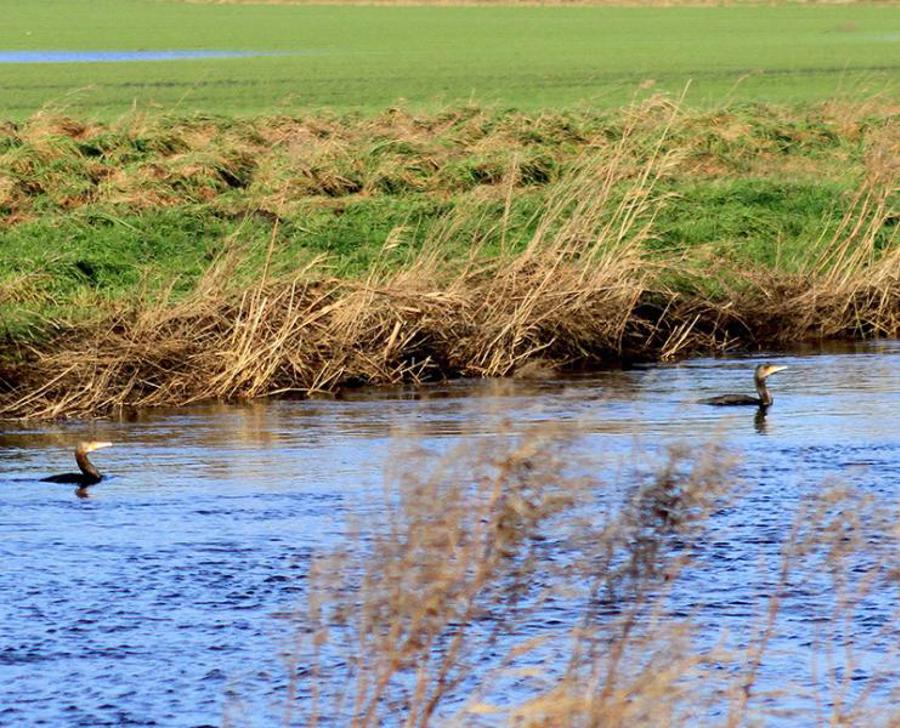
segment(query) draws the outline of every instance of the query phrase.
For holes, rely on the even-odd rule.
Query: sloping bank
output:
[[[362,275],[336,276],[329,258],[313,258],[292,269],[276,264],[290,200],[283,190],[275,207],[268,246],[249,279],[242,254],[223,251],[187,291],[109,299],[93,316],[50,322],[39,343],[8,342],[0,376],[0,417],[96,416],[131,407],[184,404],[205,399],[239,399],[290,393],[330,392],[352,384],[418,381],[454,376],[500,376],[526,373],[534,365],[585,369],[624,359],[667,359],[695,352],[791,343],[812,338],[899,336],[900,332],[900,252],[895,233],[896,138],[883,131],[862,144],[859,169],[838,220],[799,246],[776,246],[774,261],[708,245],[660,246],[660,220],[682,200],[670,182],[686,169],[686,145],[671,142],[685,131],[680,110],[660,104],[628,117],[615,135],[599,133],[545,185],[534,215],[516,224],[516,203],[526,193],[517,154],[509,155],[508,170],[495,183],[491,205],[457,205],[427,229],[424,241],[397,260],[398,235],[388,235]]]

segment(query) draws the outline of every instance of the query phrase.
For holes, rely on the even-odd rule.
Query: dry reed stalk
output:
[[[708,511],[726,496],[728,463],[715,448],[701,464],[689,465],[684,449],[673,454],[673,460],[632,490],[622,490],[623,507],[611,506],[604,515],[587,515],[599,484],[595,479],[574,474],[573,432],[544,427],[518,435],[502,434],[489,443],[467,443],[440,459],[414,449],[394,457],[383,507],[375,509],[355,534],[348,549],[324,559],[313,569],[309,612],[297,618],[307,639],[301,639],[299,663],[315,679],[316,706],[344,723],[359,726],[380,725],[391,716],[412,727],[432,724],[447,702],[459,703],[459,690],[472,692],[459,720],[469,724],[474,716],[500,710],[485,702],[491,687],[484,681],[470,682],[471,670],[483,676],[486,663],[498,681],[527,662],[547,638],[569,642],[581,652],[562,680],[573,678],[596,648],[584,635],[595,624],[589,615],[583,628],[572,624],[559,633],[528,638],[500,659],[486,659],[493,651],[508,648],[502,638],[530,623],[549,602],[590,605],[599,592],[648,596],[637,612],[646,615],[657,601],[649,595],[677,573],[685,562],[662,553],[672,537],[686,543],[698,535]],[[531,724],[536,708],[528,705],[515,715],[521,724]],[[625,618],[604,626],[606,638],[621,628]],[[298,717],[302,725],[316,724],[316,710]],[[292,689],[306,696],[313,687],[298,682]],[[619,640],[645,640],[634,631],[634,636],[620,635]],[[561,548],[569,555],[564,564],[556,558]],[[622,715],[623,704],[604,708]]]
[[[590,474],[611,470],[603,458],[579,449],[577,427],[543,426],[513,432],[501,420],[496,437],[465,442],[439,455],[422,449],[406,435],[402,450],[389,459],[384,499],[349,526],[347,544],[315,562],[308,581],[308,607],[295,615],[299,635],[291,661],[291,699],[284,724],[399,725],[633,726],[756,725],[775,717],[799,724],[890,725],[900,717],[887,688],[897,679],[896,663],[885,662],[883,674],[870,674],[871,689],[853,687],[856,651],[889,654],[900,622],[900,612],[889,614],[883,628],[853,639],[853,626],[873,595],[886,599],[900,587],[895,563],[900,545],[896,510],[850,488],[828,487],[802,501],[784,540],[781,561],[767,568],[760,581],[772,587],[754,604],[759,622],[749,618],[744,648],[727,647],[728,634],[712,635],[699,615],[675,616],[670,598],[684,576],[704,567],[694,551],[714,535],[716,513],[735,500],[734,459],[718,447],[674,447],[650,468],[623,471],[607,483]],[[786,680],[774,691],[758,679],[781,635],[804,644],[795,615],[802,608],[816,659],[826,662],[825,675],[810,664],[810,679]],[[810,580],[822,597],[809,601]],[[505,693],[514,684],[515,699]]]

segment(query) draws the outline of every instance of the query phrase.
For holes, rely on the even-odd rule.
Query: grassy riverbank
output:
[[[135,115],[110,125],[46,116],[6,127],[1,136],[0,314],[5,334],[2,409],[6,417],[101,413],[120,406],[182,403],[205,397],[253,397],[275,392],[331,390],[350,383],[515,373],[538,359],[568,367],[594,366],[611,359],[652,358],[826,336],[896,336],[900,331],[900,250],[896,236],[896,128],[890,104],[822,104],[814,107],[738,106],[716,111],[681,109],[661,99],[609,113],[507,114],[463,108],[425,116],[392,111],[376,118],[327,116],[173,120]]]

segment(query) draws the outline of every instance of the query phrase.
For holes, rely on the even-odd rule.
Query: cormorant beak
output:
[[[91,442],[87,442],[82,444],[81,450],[86,453],[105,448],[112,446],[113,443],[109,442],[102,442],[95,441]]]
[[[775,373],[779,372],[788,368],[788,365],[774,365],[767,367],[763,374],[763,378],[766,378],[771,375]]]

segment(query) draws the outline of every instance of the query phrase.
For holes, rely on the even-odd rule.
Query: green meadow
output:
[[[622,7],[452,7],[187,4],[162,0],[1,0],[0,51],[79,50],[221,49],[280,54],[254,58],[120,63],[0,64],[0,116],[20,120],[45,107],[93,118],[113,118],[132,109],[250,115],[320,110],[375,112],[398,102],[421,111],[465,103],[532,110],[561,107],[610,108],[659,91],[685,95],[686,104],[711,106],[733,101],[808,102],[837,96],[895,95],[900,83],[900,16],[895,6],[842,5],[836,6]]]

